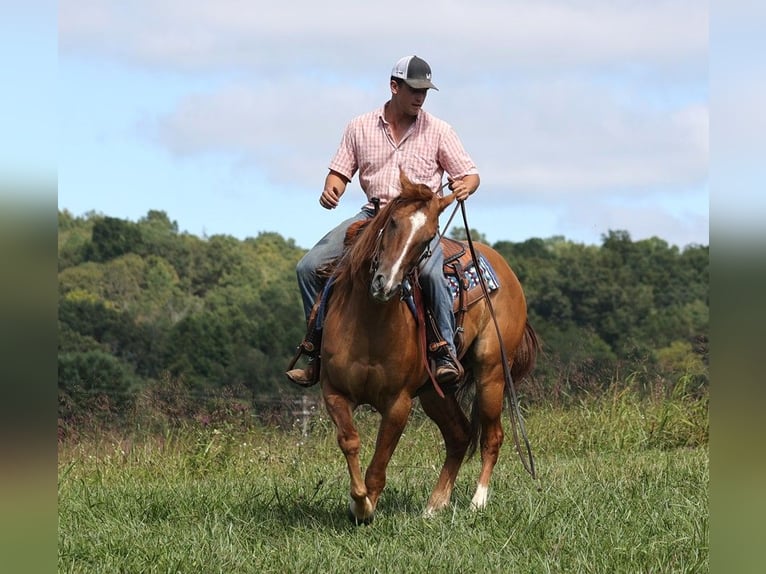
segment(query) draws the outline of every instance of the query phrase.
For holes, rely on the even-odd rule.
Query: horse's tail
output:
[[[524,333],[521,342],[515,352],[511,369],[512,378],[514,382],[519,382],[529,374],[534,369],[541,346],[540,340],[532,326],[527,319],[525,326]]]

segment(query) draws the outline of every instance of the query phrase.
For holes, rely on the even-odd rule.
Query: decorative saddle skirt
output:
[[[489,293],[499,288],[499,282],[494,270],[482,254],[478,254],[478,266],[473,260],[464,243],[450,238],[441,238],[441,244],[444,254],[444,274],[449,284],[453,299],[453,309],[455,313],[465,309],[483,297],[483,292],[480,286],[479,272],[484,280]]]
[[[453,308],[459,327],[462,323],[462,316],[469,306],[483,298],[485,294],[480,287],[479,272],[484,279],[488,292],[492,292],[500,287],[495,271],[487,260],[479,253],[478,258],[478,268],[470,254],[466,249],[466,244],[458,240],[442,237],[441,244],[444,256],[443,271],[449,285],[453,300]],[[315,328],[321,331],[324,320],[326,302],[333,283],[332,278],[325,286],[319,300],[315,322]],[[403,299],[408,305],[413,313],[417,317],[410,281],[405,281]]]

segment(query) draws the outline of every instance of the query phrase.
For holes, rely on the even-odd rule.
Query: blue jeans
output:
[[[325,278],[317,276],[317,269],[342,255],[346,231],[352,223],[370,218],[374,213],[370,210],[362,210],[359,214],[344,221],[329,232],[298,262],[296,270],[299,287],[307,320],[320,292],[324,288]],[[443,274],[443,252],[437,235],[431,243],[431,256],[420,264],[419,277],[426,301],[430,306],[440,333],[447,343],[452,354],[457,356],[454,344],[455,319],[452,311],[453,301],[448,284]]]

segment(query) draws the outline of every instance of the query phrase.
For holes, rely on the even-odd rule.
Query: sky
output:
[[[466,203],[468,223],[491,243],[557,236],[596,245],[609,230],[627,230],[634,241],[655,236],[675,245],[709,244],[709,181],[708,4],[697,0],[436,0],[365,3],[349,0],[264,2],[239,0],[60,0],[58,7],[58,53],[56,85],[58,207],[79,216],[91,211],[136,221],[152,210],[163,210],[184,231],[200,236],[231,235],[242,239],[273,231],[308,249],[330,228],[356,213],[365,200],[355,176],[336,210],[326,211],[318,203],[328,165],[348,120],[382,105],[388,98],[390,69],[401,56],[416,54],[429,62],[438,91],[430,91],[424,108],[452,125],[480,170],[482,186]]]

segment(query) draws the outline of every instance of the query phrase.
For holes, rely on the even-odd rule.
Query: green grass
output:
[[[356,527],[347,520],[348,477],[331,425],[323,415],[316,416],[309,436],[259,426],[175,429],[160,437],[104,438],[59,446],[59,572],[199,573],[282,572],[525,572],[705,572],[708,568],[708,505],[707,398],[674,397],[641,401],[629,392],[614,392],[602,398],[581,401],[567,408],[535,407],[526,416],[540,479],[536,483],[524,471],[513,449],[509,431],[492,481],[488,508],[479,513],[468,510],[479,468],[478,457],[467,462],[461,471],[450,508],[432,519],[420,516],[441,464],[442,452],[438,430],[416,410],[390,465],[387,484],[372,525]],[[357,416],[364,441],[364,460],[370,457],[378,417],[362,411]]]

